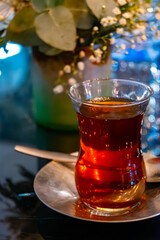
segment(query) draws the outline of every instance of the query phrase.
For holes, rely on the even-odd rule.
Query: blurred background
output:
[[[34,117],[33,88],[34,77],[37,73],[35,68],[33,68],[33,64],[34,60],[32,56],[32,49],[28,47],[22,47],[21,45],[13,43],[8,43],[6,47],[7,52],[2,48],[0,48],[0,134],[1,138],[12,141],[21,141],[22,136],[28,144],[34,144],[37,128],[37,124]],[[151,86],[154,90],[154,94],[151,98],[143,123],[142,140],[142,146],[144,151],[149,151],[156,155],[160,155],[160,99],[160,41],[157,40],[153,41],[148,40],[135,49],[127,48],[128,55],[123,52],[119,52],[113,49],[111,54],[113,62],[112,67],[112,77],[116,78],[133,79],[143,82]]]

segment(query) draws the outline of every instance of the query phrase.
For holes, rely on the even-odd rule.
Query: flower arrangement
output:
[[[53,93],[61,93],[64,89],[65,83],[60,81],[63,75],[72,73],[76,75],[77,71],[83,72],[85,68],[83,60],[86,56],[86,52],[84,48],[89,52],[89,59],[91,63],[96,64],[105,63],[110,50],[110,44],[127,54],[126,44],[116,44],[116,38],[123,38],[129,43],[131,48],[135,49],[137,45],[151,37],[158,38],[160,35],[160,5],[159,1],[153,0],[83,0],[80,1],[76,0],[1,0],[0,5],[0,43],[5,49],[5,45],[9,40],[27,46],[37,46],[40,52],[50,56],[60,55],[63,52],[73,52],[74,56],[71,63],[66,65],[59,71],[57,83],[53,89]],[[76,78],[70,77],[67,84],[71,85],[76,82]]]

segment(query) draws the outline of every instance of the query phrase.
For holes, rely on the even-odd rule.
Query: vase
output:
[[[69,88],[74,81],[78,82],[88,79],[101,78],[105,78],[110,76],[111,63],[111,58],[109,54],[104,63],[100,63],[96,64],[91,62],[89,58],[90,56],[90,52],[88,48],[81,50],[85,55],[80,60],[82,66],[79,71],[69,72],[64,74],[60,74],[66,65],[71,65],[74,59],[77,55],[77,53],[69,52],[63,52],[55,56],[47,56],[41,53],[35,48],[33,48],[32,74],[33,82],[33,107],[34,115],[36,122],[43,126],[56,130],[69,131],[73,131],[78,130],[78,126],[77,117],[75,111],[69,98],[68,93]],[[57,85],[63,86],[64,90],[55,94],[54,90]],[[59,84],[62,80],[63,85]]]

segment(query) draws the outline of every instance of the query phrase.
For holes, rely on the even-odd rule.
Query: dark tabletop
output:
[[[36,174],[48,161],[44,159],[40,159],[21,154],[14,151],[14,146],[17,144],[25,145],[44,149],[64,152],[68,153],[73,152],[78,150],[79,142],[78,132],[60,132],[45,128],[36,124],[34,120],[32,108],[32,86],[29,69],[25,73],[24,79],[12,90],[1,93],[0,98],[0,240],[14,240],[25,239],[29,240],[52,239],[90,239],[94,238],[101,239],[133,239],[160,240],[160,216],[150,219],[137,222],[127,223],[99,223],[80,220],[65,216],[50,209],[40,202],[34,193],[33,185],[33,181]],[[4,67],[4,62],[0,62],[0,69]],[[23,193],[32,193],[28,196],[24,196]],[[26,58],[29,64],[30,57]]]

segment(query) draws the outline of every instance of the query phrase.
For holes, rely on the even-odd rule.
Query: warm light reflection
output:
[[[100,178],[99,173],[97,169],[94,170],[94,175],[96,180],[100,180]]]
[[[86,166],[84,165],[80,165],[80,169],[83,173],[86,169]]]

